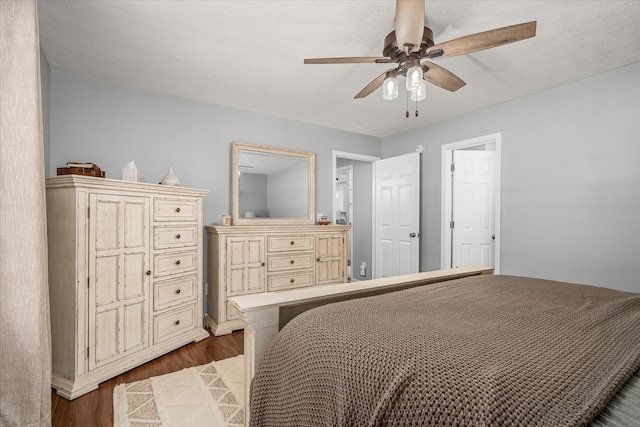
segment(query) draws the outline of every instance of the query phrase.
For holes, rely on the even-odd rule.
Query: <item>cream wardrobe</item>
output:
[[[68,399],[73,399],[97,388],[99,383],[188,343],[206,338],[209,334],[202,328],[203,284],[202,200],[207,191],[194,189],[71,175],[46,178],[53,372],[52,383],[58,394]]]

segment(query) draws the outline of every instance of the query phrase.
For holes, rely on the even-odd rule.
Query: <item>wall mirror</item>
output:
[[[314,216],[315,188],[314,182],[315,172],[315,153],[237,142],[233,142],[232,147],[232,225],[272,225],[311,224],[315,222]]]

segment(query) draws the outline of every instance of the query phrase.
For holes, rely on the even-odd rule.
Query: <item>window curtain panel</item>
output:
[[[46,217],[40,79],[38,27],[35,0],[0,0],[0,281],[0,426],[51,426],[51,348],[48,287]]]

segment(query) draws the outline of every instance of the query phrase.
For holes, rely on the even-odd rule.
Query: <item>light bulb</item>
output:
[[[423,70],[418,64],[409,68],[406,73],[406,91],[413,91],[418,90],[420,86],[423,79]]]
[[[426,81],[422,80],[422,82],[418,90],[412,91],[411,92],[411,101],[421,101],[425,99],[426,99]]]
[[[384,79],[383,85],[383,100],[394,100],[398,98],[398,87],[397,78],[394,76],[389,76]]]

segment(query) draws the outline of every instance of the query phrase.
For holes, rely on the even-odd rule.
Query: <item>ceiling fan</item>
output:
[[[396,99],[398,86],[396,77],[401,76],[406,77],[406,87],[411,96],[411,101],[419,101],[425,98],[425,81],[452,92],[462,88],[466,83],[448,70],[430,61],[420,61],[440,57],[454,57],[504,45],[533,37],[536,33],[536,21],[529,22],[495,29],[462,37],[434,45],[432,30],[424,26],[425,1],[411,0],[396,0],[395,29],[384,40],[383,57],[349,57],[327,58],[306,58],[304,64],[343,64],[366,63],[398,63],[397,67],[387,70],[364,87],[354,98],[364,98],[383,85],[383,99]]]

